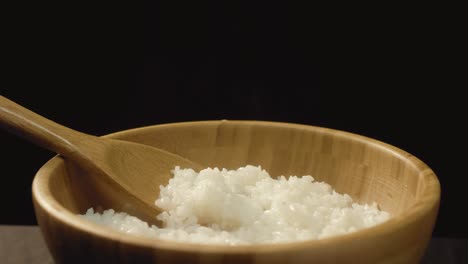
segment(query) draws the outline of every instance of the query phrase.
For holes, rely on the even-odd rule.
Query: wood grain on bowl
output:
[[[105,209],[111,207],[118,211],[126,211],[128,205],[99,197],[86,198],[95,191],[85,181],[78,185],[73,184],[80,172],[70,164],[59,157],[54,158],[39,170],[33,184],[33,195],[38,221],[52,255],[58,263],[98,263],[103,262],[128,263],[418,263],[429,241],[438,210],[440,195],[440,187],[437,178],[430,168],[415,157],[402,150],[372,139],[350,133],[318,127],[292,124],[254,121],[203,121],[160,125],[135,129],[112,134],[107,137],[138,142],[166,150],[187,158],[207,167],[223,167],[233,169],[247,164],[260,165],[274,176],[285,175],[312,175],[316,180],[330,183],[338,192],[347,193],[359,202],[377,202],[381,208],[392,213],[392,218],[383,224],[349,234],[321,240],[269,245],[236,246],[196,245],[126,235],[88,222],[75,215],[88,208],[101,205]],[[156,184],[167,184],[168,177],[156,177]]]

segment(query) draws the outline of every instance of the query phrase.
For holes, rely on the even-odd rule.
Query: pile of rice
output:
[[[354,203],[349,195],[336,193],[329,184],[322,182],[315,182],[312,176],[271,178],[269,174],[260,167],[248,166],[233,170],[213,168],[204,169],[198,173],[191,169],[175,168],[172,178],[167,186],[160,186],[160,196],[154,203],[164,211],[156,217],[164,223],[164,228],[151,226],[135,217],[122,212],[116,212],[111,209],[98,214],[91,207],[82,217],[123,232],[151,237],[195,243],[226,244],[231,245],[263,243],[276,243],[323,238],[348,233],[386,221],[390,217],[389,213],[379,210],[375,202],[371,205]]]

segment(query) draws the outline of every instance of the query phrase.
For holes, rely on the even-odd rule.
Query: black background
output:
[[[464,135],[461,128],[466,119],[464,101],[459,91],[467,87],[456,80],[461,73],[458,45],[461,34],[456,34],[457,16],[449,16],[442,8],[376,7],[372,11],[352,12],[345,6],[336,6],[330,14],[317,7],[289,6],[271,3],[260,5],[233,3],[229,4],[175,3],[170,4],[120,5],[93,6],[44,3],[11,7],[3,36],[3,84],[0,88],[1,94],[53,120],[78,130],[97,135],[140,126],[181,121],[221,119],[244,119],[280,121],[324,126],[362,134],[397,146],[419,157],[435,171],[442,185],[442,203],[435,233],[439,236],[468,236],[468,226],[459,210],[466,207],[466,181]],[[2,189],[0,197],[3,202],[0,224],[35,224],[30,189],[34,174],[53,154],[1,130],[0,141],[2,148]]]

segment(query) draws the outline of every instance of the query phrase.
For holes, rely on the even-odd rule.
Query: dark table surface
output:
[[[18,226],[0,225],[0,262],[4,264],[20,264],[25,263],[32,264],[54,263],[48,251],[39,229],[37,226]],[[468,238],[453,238],[433,237],[424,257],[422,264],[451,264],[468,263]]]

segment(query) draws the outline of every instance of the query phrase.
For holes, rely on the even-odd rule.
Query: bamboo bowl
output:
[[[90,175],[81,175],[76,167],[59,156],[53,158],[38,171],[33,182],[33,198],[37,219],[50,251],[57,263],[269,263],[418,263],[430,239],[437,214],[440,197],[440,185],[433,171],[420,160],[404,151],[376,140],[350,133],[318,127],[292,124],[254,121],[228,121],[222,120],[168,124],[139,128],[108,135],[108,137],[133,141],[158,147],[188,158],[207,167],[235,168],[249,164],[263,166],[272,176],[287,175],[312,175],[316,180],[330,183],[338,192],[347,193],[359,202],[377,202],[381,208],[390,212],[393,218],[383,224],[349,234],[320,240],[271,245],[225,246],[187,244],[139,237],[123,234],[91,223],[76,216],[90,207],[114,208],[117,212],[132,210],[124,204],[114,202],[108,197],[101,197],[93,191],[93,185],[86,182]],[[160,184],[167,184],[170,172],[160,178]]]

